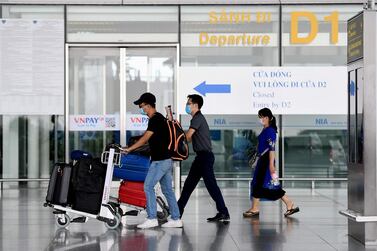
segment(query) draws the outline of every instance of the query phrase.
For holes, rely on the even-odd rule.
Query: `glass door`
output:
[[[176,79],[177,55],[176,47],[120,47],[109,48],[87,47],[69,47],[68,110],[66,123],[69,129],[66,140],[67,159],[71,150],[78,149],[87,151],[98,157],[106,144],[115,143],[126,145],[129,137],[142,134],[146,128],[148,118],[140,114],[137,106],[132,103],[144,92],[152,92],[157,98],[156,109],[164,115],[164,106],[169,105],[175,106],[174,92]]]
[[[122,144],[127,144],[129,137],[143,134],[147,127],[148,120],[147,116],[141,115],[139,111],[139,107],[132,103],[139,98],[142,93],[147,92],[153,93],[156,97],[156,110],[165,116],[165,106],[170,105],[176,110],[176,105],[174,100],[175,78],[175,74],[177,66],[177,57],[176,48],[126,48],[124,53],[125,57],[124,65],[126,90],[125,121],[125,132]]]

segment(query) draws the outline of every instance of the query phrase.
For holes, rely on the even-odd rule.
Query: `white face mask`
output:
[[[263,120],[263,118],[260,118],[262,119],[258,119],[260,120],[260,124],[263,125],[264,125]]]

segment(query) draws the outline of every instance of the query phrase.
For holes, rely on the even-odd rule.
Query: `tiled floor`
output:
[[[1,212],[0,245],[0,250],[133,250],[222,250],[228,251],[239,250],[306,250],[320,251],[331,250],[376,250],[372,248],[365,249],[362,245],[347,236],[347,222],[346,218],[337,214],[339,210],[346,209],[346,189],[317,189],[313,195],[309,189],[288,189],[287,194],[294,200],[296,205],[300,206],[301,212],[290,218],[284,218],[283,213],[285,209],[280,202],[270,202],[266,201],[261,203],[261,213],[259,218],[251,219],[242,219],[242,212],[249,207],[247,188],[229,188],[222,191],[231,214],[231,220],[230,224],[216,223],[207,223],[206,218],[215,214],[215,206],[205,189],[199,189],[194,192],[183,217],[184,229],[164,229],[136,230],[135,225],[143,220],[143,216],[123,218],[123,228],[116,230],[107,230],[103,223],[95,220],[91,220],[84,224],[72,224],[66,229],[56,229],[55,223],[51,208],[42,207],[44,201],[46,189],[5,189],[1,197],[0,212]]]

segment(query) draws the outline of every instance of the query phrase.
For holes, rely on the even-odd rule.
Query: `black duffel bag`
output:
[[[110,148],[113,148],[115,151],[115,153],[120,153],[122,149],[122,146],[119,144],[113,143],[109,143],[111,144],[108,144],[105,146],[103,151],[110,151]]]
[[[150,155],[150,147],[148,143],[147,143],[142,146],[132,151],[134,155],[135,154],[138,154],[149,157]],[[120,144],[114,143],[110,143],[105,146],[104,151],[109,151],[111,147],[112,148],[115,150],[115,153],[121,153],[122,147]],[[128,148],[129,147],[136,143],[142,136],[143,135],[140,135],[136,136],[130,137],[127,143]]]
[[[149,157],[150,155],[150,147],[148,143],[147,143],[142,146],[134,150],[134,151],[131,153],[138,154]],[[134,136],[129,138],[128,142],[128,146],[131,146],[137,142],[142,136],[143,135],[138,135],[140,136]]]

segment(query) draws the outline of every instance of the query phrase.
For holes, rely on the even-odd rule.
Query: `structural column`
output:
[[[40,145],[39,144],[39,120],[38,116],[29,116],[28,119],[28,143],[27,151],[28,153],[27,178],[39,178],[39,149]],[[33,188],[38,186],[38,182],[28,182],[28,187]]]
[[[18,116],[4,115],[3,118],[3,178],[19,178],[19,123]],[[19,183],[7,183],[3,185],[5,187],[9,185],[15,185]]]
[[[50,131],[51,123],[50,116],[42,116],[40,119],[40,140],[39,145],[40,153],[39,151],[40,163],[40,178],[49,178],[50,174],[50,150],[51,152],[50,145]]]

